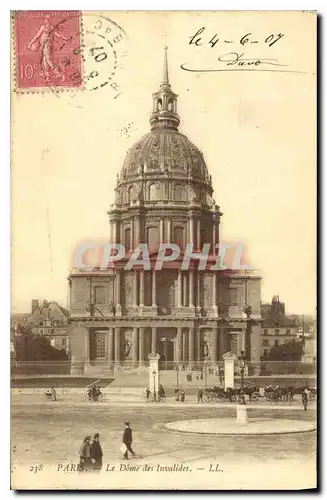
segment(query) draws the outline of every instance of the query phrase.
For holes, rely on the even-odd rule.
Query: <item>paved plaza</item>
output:
[[[58,488],[73,487],[83,489],[97,488],[156,489],[198,489],[202,488],[213,489],[307,488],[314,487],[316,483],[315,444],[316,432],[267,436],[223,436],[188,434],[169,431],[163,427],[169,422],[202,419],[235,419],[235,408],[226,406],[145,404],[81,404],[76,406],[58,401],[54,403],[42,403],[32,397],[15,397],[12,402],[12,466],[18,474],[14,477],[18,487],[33,483],[35,488]],[[99,431],[104,455],[104,465],[101,473],[79,472],[72,470],[79,460],[78,451],[83,438]],[[310,425],[314,424],[315,411],[305,411],[295,408],[249,408],[249,419],[272,419],[276,421],[297,420]],[[133,429],[133,447],[137,454],[136,458],[127,462],[123,462],[120,450],[123,427],[126,420],[130,421]],[[34,473],[33,468],[41,465],[43,470]],[[115,467],[115,474],[109,469]]]

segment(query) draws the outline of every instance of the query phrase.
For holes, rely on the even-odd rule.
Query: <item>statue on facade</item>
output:
[[[114,305],[112,301],[109,303],[109,313],[113,314],[115,311]]]

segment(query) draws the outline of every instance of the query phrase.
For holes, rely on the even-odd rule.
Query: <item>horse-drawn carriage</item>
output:
[[[274,386],[268,386],[264,388],[260,388],[255,386],[245,385],[243,391],[244,395],[248,401],[255,402],[265,400],[263,401],[278,402],[283,401],[292,402],[295,392],[294,388],[291,386],[286,387]],[[241,396],[241,388],[230,388],[225,390],[221,387],[214,386],[213,388],[209,388],[204,391],[204,401],[211,402],[211,401],[220,402],[236,402],[240,400]]]

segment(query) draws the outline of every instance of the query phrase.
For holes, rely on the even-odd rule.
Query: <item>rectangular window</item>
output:
[[[96,355],[97,359],[105,359],[106,357],[106,333],[97,333],[96,336]]]
[[[102,286],[98,286],[94,288],[94,296],[95,304],[99,305],[103,305],[105,302],[105,288]]]
[[[264,335],[268,335],[268,329],[264,329]]]
[[[276,339],[274,342],[275,347],[279,345],[279,340]]]
[[[291,329],[289,328],[287,329],[286,330],[286,335],[291,335]]]
[[[263,339],[263,346],[268,346],[269,344],[269,343],[268,339]]]
[[[51,328],[51,335],[54,335],[55,331],[55,329],[53,328]]]
[[[279,328],[276,328],[275,331],[275,335],[279,335],[280,331]]]
[[[268,354],[268,350],[266,349],[264,349],[263,355],[265,358]]]
[[[62,346],[65,347],[67,343],[65,338],[63,338],[62,341]]]

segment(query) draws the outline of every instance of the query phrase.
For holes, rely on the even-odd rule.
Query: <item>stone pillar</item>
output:
[[[109,366],[111,366],[114,360],[114,329],[111,327],[109,327],[108,332],[108,362]]]
[[[189,307],[194,307],[194,272],[195,271],[191,270],[189,272]]]
[[[160,243],[164,243],[164,220],[162,219],[160,219]]]
[[[218,316],[217,297],[217,274],[218,273],[214,272],[213,277],[212,296],[212,307],[214,315],[214,316]]]
[[[183,302],[182,302],[184,307],[188,306],[187,305],[187,274],[185,273],[182,274],[183,292]]]
[[[222,355],[225,354],[226,349],[225,348],[225,330],[224,328],[220,328],[219,331],[219,359],[222,358]]]
[[[141,364],[144,362],[144,358],[145,338],[145,329],[144,327],[140,327],[139,330],[139,364]]]
[[[200,250],[201,250],[201,233],[200,228],[201,230],[200,218],[198,218],[197,221],[197,249]]]
[[[167,237],[166,239],[167,243],[171,243],[171,237],[172,239],[171,230],[171,220],[169,217],[167,220]]]
[[[140,306],[143,307],[144,305],[144,270],[140,270]]]
[[[186,355],[187,349],[187,335],[185,331],[182,331],[182,360],[183,362],[187,361],[187,357]]]
[[[178,270],[177,288],[177,307],[180,308],[181,308],[182,302],[182,275],[180,270]]]
[[[111,220],[109,220],[109,243],[114,243],[113,232],[113,221]]]
[[[200,362],[202,357],[201,346],[201,330],[198,328],[197,327],[196,334],[196,359],[199,363]]]
[[[115,364],[117,367],[120,362],[120,335],[121,329],[120,327],[116,327],[115,330],[115,343],[114,341],[115,347]]]
[[[120,304],[121,296],[120,297],[121,289],[121,271],[120,269],[116,269],[116,275],[115,282],[116,286],[115,295],[115,303],[116,301],[115,308],[115,315],[117,316],[121,316],[121,302]]]
[[[237,358],[235,354],[234,354],[227,353],[223,355],[224,365],[224,390],[226,390],[229,388],[234,388],[234,369],[235,361]]]
[[[117,223],[114,219],[112,222],[112,233],[113,241],[111,242],[116,243],[118,242],[117,235]]]
[[[217,362],[217,328],[213,328],[212,331],[211,344],[211,356],[212,362]]]
[[[134,220],[132,217],[131,222],[130,239],[130,248],[131,250],[134,249]]]
[[[136,366],[138,361],[138,329],[134,327],[133,329],[132,344],[132,357],[133,365]]]
[[[189,341],[189,350],[188,354],[189,356],[189,370],[191,370],[193,366],[194,356],[194,328],[190,328],[189,331],[188,335]]]
[[[189,219],[190,234],[189,235],[189,243],[192,243],[194,246],[194,217],[192,214]]]
[[[156,307],[156,272],[154,269],[152,272],[152,307]]]
[[[213,227],[212,240],[213,238],[211,249],[211,253],[214,254],[215,252],[216,236],[216,220],[214,219]]]
[[[199,313],[201,309],[201,274],[198,270],[197,273],[197,309]]]
[[[137,308],[138,303],[137,296],[137,273],[134,269],[133,276],[133,308]]]
[[[85,341],[85,363],[88,364],[90,363],[90,332],[88,328],[85,328],[84,343]]]
[[[134,220],[134,241],[134,247],[136,248],[138,245],[140,241],[140,220],[139,216],[136,216]]]
[[[155,353],[157,352],[157,329],[156,327],[152,327],[151,344],[151,350],[154,354]]]
[[[180,327],[177,328],[176,345],[176,361],[178,364],[181,360],[181,356],[182,340],[182,328]]]

